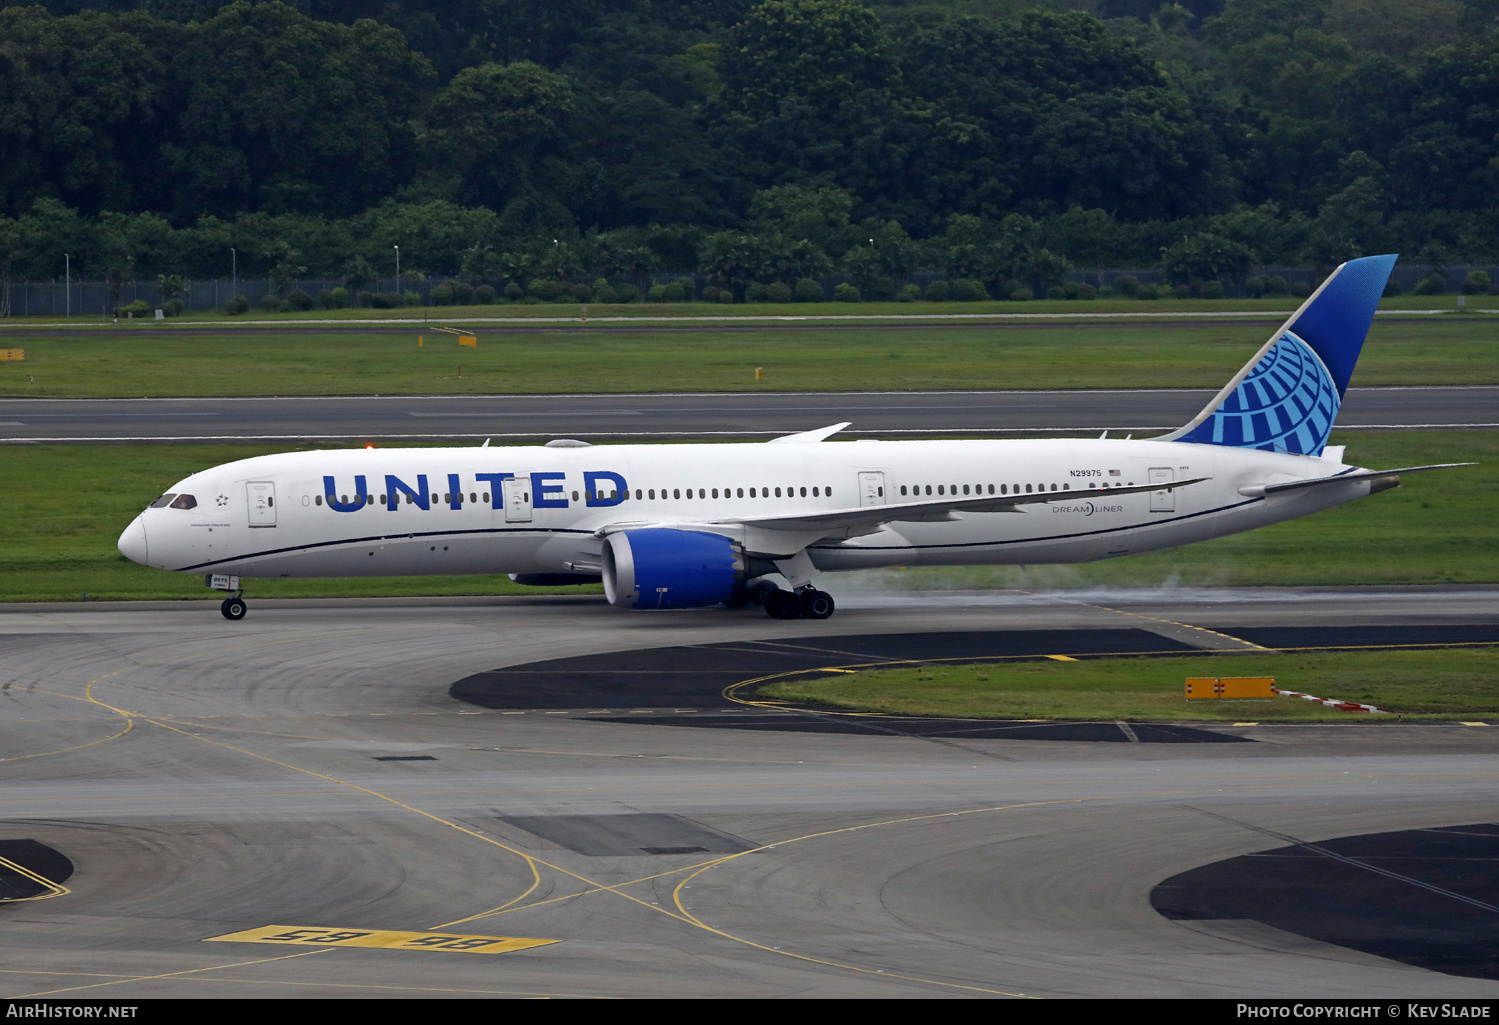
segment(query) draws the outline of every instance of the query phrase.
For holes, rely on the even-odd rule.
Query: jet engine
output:
[[[741,602],[750,567],[743,546],[726,537],[708,532],[671,528],[642,528],[611,534],[606,538],[602,553],[602,572],[606,598],[615,607],[631,609],[680,609]]]

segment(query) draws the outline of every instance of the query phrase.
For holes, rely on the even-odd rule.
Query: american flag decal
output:
[[[1121,476],[1121,472],[1118,468],[1109,470],[1109,475],[1112,477],[1116,477]]]

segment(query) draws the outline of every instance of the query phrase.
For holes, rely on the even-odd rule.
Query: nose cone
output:
[[[148,545],[146,532],[142,517],[138,515],[122,533],[116,545],[121,553],[134,562],[144,565],[148,565]]]

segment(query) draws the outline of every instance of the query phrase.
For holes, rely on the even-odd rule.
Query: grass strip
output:
[[[1279,697],[1268,700],[1185,700],[1184,681],[1187,677],[1273,676],[1278,688],[1388,708],[1404,719],[1468,719],[1499,716],[1499,646],[1379,651],[1303,652],[1084,659],[1076,661],[1018,660],[988,664],[928,665],[866,670],[813,679],[775,682],[759,689],[754,698],[812,704],[840,709],[917,716],[1024,719],[1243,721],[1391,721],[1397,717],[1344,712],[1299,698]]]
[[[1105,299],[960,302],[862,302],[718,304],[699,302],[668,303],[586,304],[589,319],[740,319],[748,317],[821,319],[853,316],[902,318],[923,317],[1040,315],[1086,317],[1102,314],[1214,314],[1246,312],[1288,315],[1304,300],[1288,297],[1138,300],[1117,296]],[[438,307],[312,309],[304,312],[270,313],[254,307],[244,315],[231,316],[219,309],[191,312],[172,319],[171,324],[237,324],[270,320],[292,324],[300,322],[409,320],[415,323],[477,318],[582,319],[585,306],[575,303],[524,303]],[[1467,296],[1461,308],[1456,295],[1430,296],[1406,295],[1381,299],[1380,312],[1445,310],[1458,317],[1499,309],[1499,297],[1485,295]],[[12,285],[12,324],[113,324],[112,317],[80,313],[70,317],[25,315],[30,306],[20,293],[22,286]],[[121,322],[127,326],[157,323],[149,318]]]
[[[1220,387],[1254,353],[1271,331],[1265,324],[1226,323],[1152,325],[1115,323],[940,327],[721,330],[629,331],[582,327],[540,332],[477,327],[478,347],[460,347],[455,337],[413,324],[411,333],[327,331],[261,328],[189,332],[143,326],[93,331],[6,331],[1,345],[25,350],[26,360],[0,362],[0,396],[61,398],[282,395],[706,392],[1183,387]],[[1353,381],[1358,386],[1499,383],[1499,317],[1375,322]]]
[[[877,572],[868,586],[893,589],[1040,588],[1099,586],[1229,585],[1476,583],[1499,581],[1499,520],[1492,512],[1499,495],[1499,432],[1362,432],[1333,438],[1334,443],[1350,443],[1348,458],[1374,468],[1479,459],[1481,465],[1410,477],[1400,488],[1321,513],[1260,530],[1162,552],[1082,565],[1029,567],[928,567]],[[132,564],[116,551],[117,536],[140,510],[179,479],[213,465],[264,453],[309,450],[319,446],[192,445],[38,446],[4,448],[4,488],[0,490],[0,520],[6,527],[6,543],[0,549],[0,601],[52,601],[210,597],[199,576],[169,573]],[[552,590],[518,587],[502,576],[422,577],[253,581],[249,586],[253,597],[529,594]],[[829,574],[823,584],[837,594],[847,578]],[[599,591],[595,586],[560,590]]]

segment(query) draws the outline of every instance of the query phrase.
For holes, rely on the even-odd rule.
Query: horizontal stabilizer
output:
[[[1381,470],[1359,469],[1332,476],[1264,485],[1247,485],[1239,487],[1238,492],[1247,497],[1260,497],[1327,485],[1374,480],[1395,480],[1399,475],[1411,473],[1475,465],[1471,462],[1446,464],[1437,464]]]

